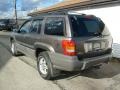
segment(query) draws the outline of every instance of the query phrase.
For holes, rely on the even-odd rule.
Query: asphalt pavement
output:
[[[118,62],[110,62],[109,64],[105,64],[100,68],[102,69],[94,69],[88,70],[81,72],[62,72],[60,76],[56,77],[54,80],[50,81],[45,80],[41,78],[37,70],[36,65],[36,61],[25,56],[22,56],[14,57],[11,55],[9,37],[10,32],[0,32],[0,90],[43,90],[41,89],[48,90],[120,90],[120,63]]]

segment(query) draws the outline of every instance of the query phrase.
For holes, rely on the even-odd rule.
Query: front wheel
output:
[[[11,51],[14,56],[17,56],[18,54],[15,43],[14,41],[11,41]]]

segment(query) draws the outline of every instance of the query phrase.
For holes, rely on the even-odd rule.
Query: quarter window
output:
[[[47,18],[45,25],[45,34],[50,35],[56,35],[63,36],[64,34],[64,19],[62,18]]]

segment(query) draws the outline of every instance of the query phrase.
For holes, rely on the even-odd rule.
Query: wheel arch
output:
[[[35,45],[35,56],[38,57],[38,54],[41,52],[47,51],[51,52],[55,52],[54,48],[51,46],[47,44],[41,43],[35,43],[34,47]]]

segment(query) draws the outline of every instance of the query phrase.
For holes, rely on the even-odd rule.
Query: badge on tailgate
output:
[[[100,50],[101,48],[100,47],[100,43],[94,43],[93,45],[93,49],[96,50]]]

